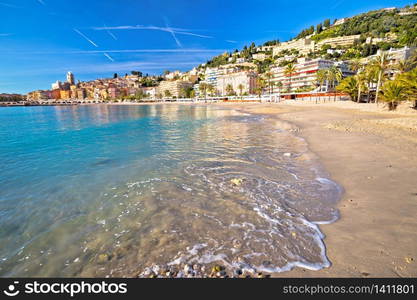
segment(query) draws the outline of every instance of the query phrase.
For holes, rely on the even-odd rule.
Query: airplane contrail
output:
[[[102,27],[94,27],[91,29],[96,30],[153,30],[167,32],[171,33],[172,31],[176,34],[183,35],[188,35],[203,38],[212,39],[213,37],[212,36],[204,35],[193,33],[186,29],[177,28],[171,27],[164,27],[152,26],[138,25],[132,26],[128,25],[130,26],[124,26]]]
[[[167,18],[165,16],[164,18],[166,29],[169,33],[170,32],[178,47],[182,48],[182,46],[181,42],[180,42],[175,34],[174,30],[173,29],[169,27]]]
[[[96,47],[100,47],[99,46],[86,36],[77,29],[75,27],[73,30],[86,40],[94,46]]]
[[[19,8],[19,7],[8,3],[0,2],[0,6],[3,6],[13,8]]]
[[[114,40],[118,40],[116,36],[108,29],[106,29],[106,31]],[[105,23],[104,26],[105,27],[107,27]]]
[[[114,62],[115,61],[109,54],[105,53],[103,53],[105,57],[106,56],[110,61]]]

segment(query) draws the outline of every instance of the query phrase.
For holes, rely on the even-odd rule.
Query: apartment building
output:
[[[265,53],[260,52],[260,53],[253,54],[252,57],[254,60],[263,61],[268,57]]]
[[[307,54],[310,52],[314,52],[315,48],[315,42],[309,38],[307,37],[308,38],[304,38],[296,40],[285,42],[280,44],[280,45],[273,48],[273,56],[275,56],[279,55],[281,51],[295,49],[299,51],[302,54]]]
[[[69,90],[60,90],[60,99],[68,100],[71,99],[71,91]]]
[[[337,62],[330,60],[321,59],[321,58],[316,59],[300,58],[295,65],[296,69],[295,73],[290,76],[285,74],[285,67],[279,67],[277,66],[271,69],[273,76],[272,80],[275,85],[279,82],[283,84],[282,91],[289,91],[294,92],[299,91],[305,89],[315,89],[317,86],[317,71],[324,69],[328,69],[335,65],[339,67],[342,72],[343,76],[349,76],[355,74],[349,69],[349,65],[343,62]]]
[[[322,40],[316,43],[316,49],[322,49],[320,48],[324,45],[330,45],[331,47],[344,46],[349,46],[354,44],[354,42],[360,39],[360,35],[351,35],[349,36],[345,36],[330,38]]]
[[[225,69],[221,68],[208,68],[205,70],[204,79],[202,82],[203,83],[209,84],[216,88],[217,84],[217,83],[219,76],[223,75],[225,73]]]
[[[216,89],[221,96],[227,96],[227,86],[231,85],[235,93],[239,95],[242,92],[242,94],[255,94],[257,74],[255,72],[247,71],[239,71],[241,72],[231,73],[225,74],[218,77]],[[241,86],[243,87],[242,91],[239,89]]]
[[[336,20],[334,24],[331,26],[336,26],[344,24],[348,19],[349,18],[343,18]]]
[[[29,92],[27,96],[28,100],[36,100],[34,101],[40,100],[44,100],[49,99],[49,91],[41,90],[36,90],[38,91]]]
[[[172,98],[180,98],[183,90],[184,89],[188,88],[193,87],[193,83],[185,81],[177,80],[175,81],[161,81],[159,86],[158,89],[158,94],[164,95],[162,97],[166,97],[167,90],[168,91]]]

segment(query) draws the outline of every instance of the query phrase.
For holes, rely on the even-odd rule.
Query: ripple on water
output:
[[[197,117],[198,124],[175,121],[167,131],[175,137],[164,143],[171,136],[158,135],[159,144],[153,139],[140,147],[159,145],[146,159],[132,157],[130,161],[102,156],[88,166],[106,174],[101,174],[100,191],[91,187],[90,192],[75,184],[74,189],[84,193],[85,199],[73,213],[34,236],[24,248],[0,256],[0,274],[4,276],[13,275],[40,276],[138,276],[150,266],[172,266],[184,264],[222,264],[228,269],[243,269],[267,272],[282,272],[298,267],[316,270],[330,266],[319,225],[334,222],[339,217],[335,205],[342,192],[339,186],[329,179],[303,140],[293,135],[288,124],[263,116],[233,113],[231,117],[224,111],[206,107],[214,118],[202,123]],[[123,175],[123,181],[116,182],[107,178],[109,172],[115,176]],[[30,224],[25,232],[29,235],[34,224]],[[106,185],[102,182],[113,182]]]

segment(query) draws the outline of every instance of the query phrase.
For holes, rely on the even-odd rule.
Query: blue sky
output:
[[[90,80],[101,77],[109,77],[116,72],[123,74],[135,70],[151,74],[159,74],[165,70],[188,70],[213,56],[228,50],[239,49],[252,42],[259,44],[272,39],[288,40],[304,28],[328,18],[332,19],[350,16],[373,9],[411,4],[414,1],[376,0],[255,0],[66,0],[0,0],[0,92],[13,92],[24,93],[37,89],[49,89],[52,82],[65,79],[66,71],[72,71],[79,80]]]

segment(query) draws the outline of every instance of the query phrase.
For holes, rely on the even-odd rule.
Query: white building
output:
[[[252,57],[254,60],[263,61],[267,58],[267,55],[264,53],[260,52],[260,53],[253,54]]]
[[[276,86],[278,82],[282,82],[282,91],[288,92],[286,91],[296,92],[302,90],[313,90],[317,88],[317,74],[318,70],[324,69],[328,69],[335,65],[339,67],[342,72],[343,76],[349,76],[355,74],[349,69],[349,65],[343,62],[337,62],[330,60],[320,59],[322,58],[315,59],[299,58],[295,67],[295,72],[290,76],[285,74],[286,67],[278,67],[271,68],[273,75],[272,81]]]
[[[205,78],[202,82],[212,85],[214,87],[216,87],[218,78],[225,73],[225,70],[221,68],[207,68],[205,72]]]
[[[74,85],[75,83],[75,81],[74,76],[72,72],[68,72],[66,78],[67,76],[67,81],[70,85]]]
[[[157,87],[143,87],[145,88],[141,88],[141,89],[146,96],[146,98],[155,99],[157,94]]]
[[[217,84],[217,89],[218,93],[222,96],[226,96],[228,93],[226,88],[230,85],[233,89],[233,90],[237,95],[244,94],[255,94],[257,74],[255,72],[245,71],[240,72],[232,73],[222,75],[218,77]],[[240,87],[243,87],[241,91]]]
[[[304,38],[303,38],[282,43],[279,45],[274,47],[273,50],[273,56],[275,56],[279,55],[282,51],[294,49],[299,51],[302,54],[307,54],[310,52],[314,52],[315,48],[315,42],[308,37]]]

